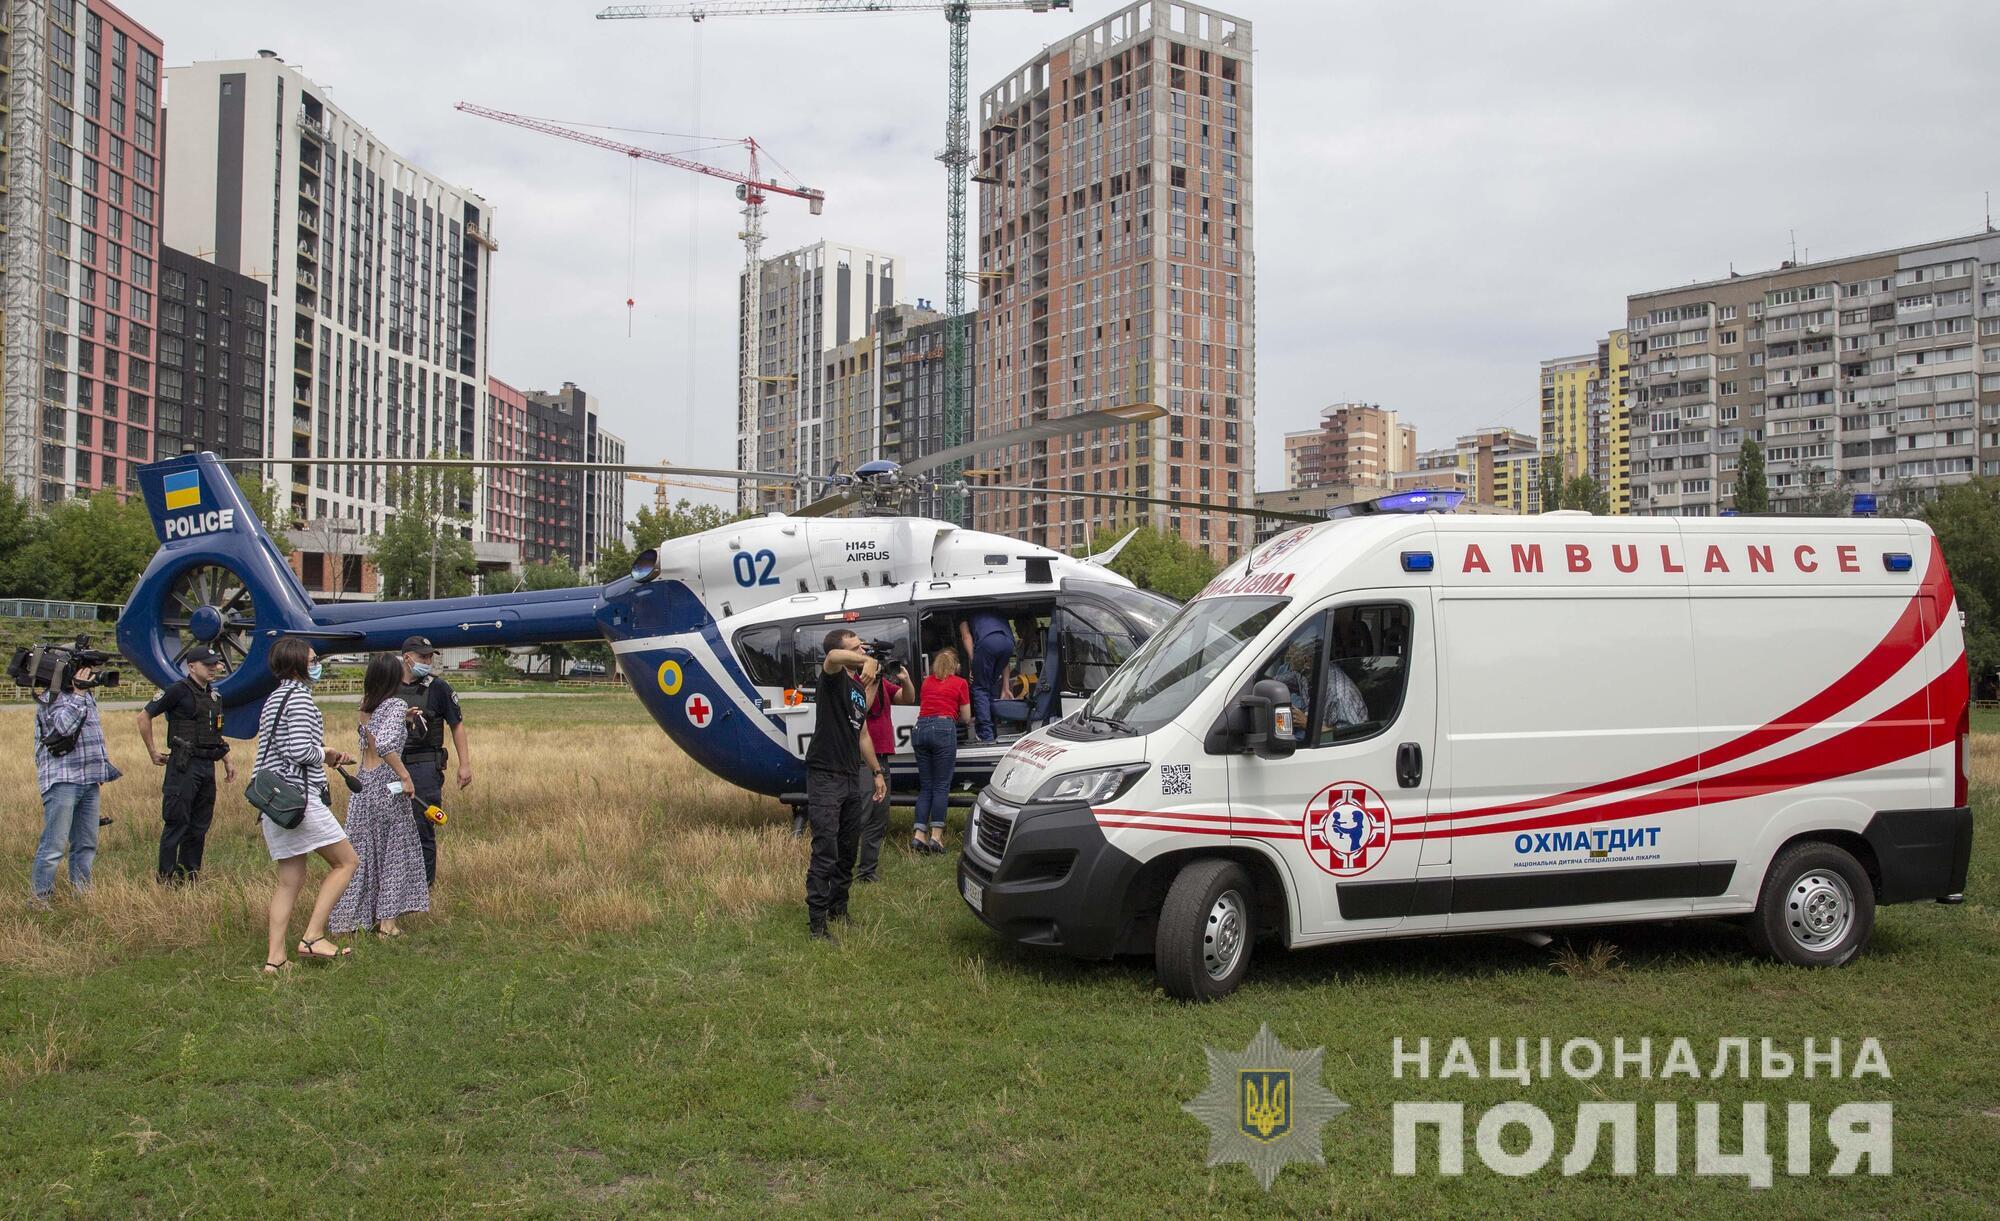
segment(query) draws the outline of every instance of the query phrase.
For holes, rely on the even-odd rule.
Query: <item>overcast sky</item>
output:
[[[1681,0],[1675,2],[1241,0],[1224,8],[1254,23],[1259,489],[1281,483],[1280,433],[1312,424],[1322,404],[1355,397],[1402,410],[1428,448],[1485,423],[1533,428],[1540,359],[1584,351],[1623,319],[1625,294],[1776,265],[1792,248],[1820,259],[1975,231],[1983,224],[1984,191],[2000,191],[2000,117],[1993,72],[2000,8],[1993,0]],[[399,153],[484,196],[497,210],[490,372],[524,389],[576,382],[596,396],[633,458],[732,466],[738,213],[729,183],[640,164],[634,244],[630,160],[454,112],[459,99],[548,118],[672,132],[756,136],[792,173],[829,196],[822,218],[783,198],[769,209],[767,254],[826,238],[899,254],[901,297],[942,299],[944,23],[938,15],[598,22],[596,0],[348,0],[336,6],[256,0],[127,0],[126,8],[164,37],[168,65],[274,50],[331,90],[330,98]],[[1076,13],[980,13],[972,25],[973,99],[1039,50],[1123,5],[1077,0]],[[635,134],[629,140],[671,150],[686,143]]]

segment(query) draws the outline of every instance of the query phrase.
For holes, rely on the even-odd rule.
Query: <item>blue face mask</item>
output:
[[[323,674],[323,664],[317,661],[313,661],[307,668],[307,673],[309,681],[316,682],[320,680]]]
[[[431,664],[424,662],[414,662],[411,668],[412,676],[419,679],[431,675],[433,671]]]

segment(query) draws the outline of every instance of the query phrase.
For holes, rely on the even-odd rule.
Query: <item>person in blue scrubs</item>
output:
[[[984,742],[995,741],[994,701],[1000,697],[1000,688],[1015,650],[1015,638],[1005,618],[991,611],[975,609],[960,621],[960,636],[966,656],[971,658],[971,704],[976,740]]]

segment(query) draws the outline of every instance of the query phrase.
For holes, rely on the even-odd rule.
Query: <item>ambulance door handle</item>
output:
[[[1421,783],[1423,772],[1423,763],[1421,747],[1418,743],[1406,742],[1398,746],[1396,765],[1398,784],[1404,788],[1415,788]]]

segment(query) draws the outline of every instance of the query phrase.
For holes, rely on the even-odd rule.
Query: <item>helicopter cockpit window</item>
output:
[[[901,616],[856,619],[843,625],[838,621],[814,620],[797,625],[794,630],[797,685],[808,699],[812,697],[824,655],[824,644],[827,634],[836,627],[845,626],[860,636],[864,647],[873,651],[885,670],[893,671],[898,665],[910,668],[913,679],[920,679],[923,671],[913,652],[909,620]]]
[[[1061,688],[1067,694],[1088,697],[1137,649],[1139,642],[1127,624],[1103,606],[1080,600],[1068,600],[1054,618],[1051,629],[1058,634],[1062,659]]]
[[[792,685],[790,659],[784,647],[784,628],[773,625],[748,629],[736,636],[736,652],[751,682],[758,687],[788,687]]]

